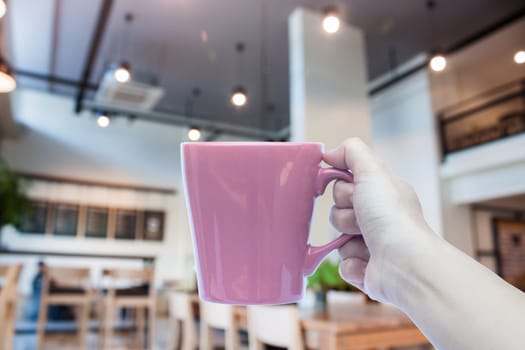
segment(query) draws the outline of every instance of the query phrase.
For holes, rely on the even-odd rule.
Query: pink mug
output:
[[[295,302],[303,298],[305,287],[305,277],[311,275],[325,256],[348,241],[352,237],[344,234],[333,241],[320,247],[313,247],[308,244],[309,233],[315,198],[321,195],[330,181],[337,179],[352,181],[352,175],[348,171],[331,168],[321,168],[323,144],[317,143],[229,142],[196,143],[182,143],[181,152],[185,192],[196,260],[197,280],[201,299],[211,302],[233,304],[281,304]]]

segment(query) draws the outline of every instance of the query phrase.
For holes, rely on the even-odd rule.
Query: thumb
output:
[[[323,159],[326,163],[336,168],[348,170],[352,171],[353,175],[356,177],[366,172],[372,172],[378,170],[383,167],[382,162],[369,147],[360,138],[349,138],[343,142],[340,146],[335,149],[324,154]]]

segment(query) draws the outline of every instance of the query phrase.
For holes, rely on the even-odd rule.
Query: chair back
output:
[[[0,294],[4,300],[9,301],[13,301],[17,296],[17,287],[19,278],[22,268],[22,264],[14,264],[12,265],[6,265],[0,266],[0,276],[3,281],[1,285]]]
[[[169,292],[169,308],[171,317],[176,320],[193,322],[194,318],[194,313],[192,305],[191,298],[190,294],[183,292],[176,291],[174,292]]]
[[[58,267],[46,266],[44,274],[44,283],[43,292],[47,292],[50,286],[51,282],[61,287],[70,288],[81,288],[87,291],[91,285],[90,278],[90,268],[78,268]]]
[[[149,285],[148,293],[150,297],[154,294],[154,290],[153,286],[154,282],[154,267],[146,267],[142,269],[125,269],[121,268],[115,269],[102,269],[102,277],[109,280],[108,290],[111,295],[115,290],[120,284],[124,283],[128,286],[132,286]]]
[[[192,296],[187,293],[179,291],[168,291],[169,299],[169,303],[170,317],[174,323],[173,337],[172,342],[174,348],[178,343],[178,342],[182,337],[181,350],[194,350],[198,343],[198,334],[197,327],[195,323],[195,315],[192,302]]]
[[[248,313],[248,323],[250,343],[250,350],[256,349],[260,348],[260,343],[280,347],[285,347],[292,350],[304,349],[303,338],[299,323],[297,308],[296,306],[289,305],[287,306],[249,306],[247,311]]]
[[[202,301],[200,303],[200,316],[201,322],[205,323],[210,327],[220,329],[231,329],[233,326],[234,317],[233,312],[233,307],[232,305],[213,303]]]
[[[17,289],[18,281],[22,268],[22,264],[13,264],[15,265],[4,266],[0,266],[0,277],[2,278],[2,282],[0,290],[0,350],[9,350],[13,348],[14,328],[16,315],[15,310],[18,297]]]

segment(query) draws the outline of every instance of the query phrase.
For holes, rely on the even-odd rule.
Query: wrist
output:
[[[388,256],[383,260],[388,263],[384,268],[384,272],[383,293],[386,300],[404,310],[409,309],[414,300],[420,300],[427,297],[428,291],[433,289],[432,284],[434,280],[432,275],[432,271],[440,262],[444,255],[445,245],[443,239],[435,234],[432,230],[427,227],[415,228],[407,236],[406,240],[392,243],[390,247],[386,248]]]

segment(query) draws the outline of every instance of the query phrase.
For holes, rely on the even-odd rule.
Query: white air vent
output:
[[[144,111],[152,110],[164,94],[164,90],[162,88],[133,81],[131,81],[124,83],[119,83],[114,79],[112,74],[105,74],[101,84],[95,96],[95,102],[100,104],[118,106],[133,109],[138,109]]]

